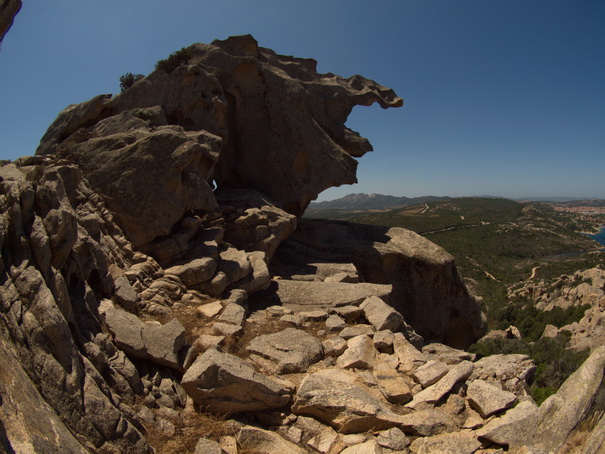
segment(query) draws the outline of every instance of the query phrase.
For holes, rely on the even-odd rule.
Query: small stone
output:
[[[220,444],[213,440],[205,438],[200,438],[197,443],[195,449],[194,454],[223,454],[223,450]]]
[[[335,337],[324,340],[322,344],[323,346],[325,356],[329,356],[336,357],[341,355],[347,348],[347,342],[343,338],[339,337]]]
[[[227,414],[245,411],[265,411],[280,408],[289,402],[292,389],[291,384],[287,385],[285,381],[275,379],[257,372],[249,363],[233,355],[212,349],[199,356],[183,376],[181,384],[189,396],[197,403],[213,413],[222,414]]]
[[[329,453],[336,442],[338,437],[338,433],[330,427],[326,427],[320,434],[310,439],[307,444],[314,449],[319,452],[323,454]]]
[[[347,340],[354,337],[361,335],[366,335],[372,337],[374,334],[374,329],[369,325],[363,324],[358,325],[350,326],[343,329],[339,334],[343,339]]]
[[[299,428],[294,426],[291,427],[290,426],[286,432],[286,435],[290,441],[294,442],[298,445],[301,443],[303,435],[303,431]]]
[[[312,311],[304,311],[297,313],[303,325],[311,323],[318,322],[325,320],[328,316],[327,312],[323,310],[316,310]]]
[[[340,331],[344,328],[346,327],[346,323],[344,319],[337,315],[333,314],[328,317],[325,323],[326,325],[326,329],[329,331]]]
[[[290,324],[298,327],[299,326],[301,325],[301,321],[299,316],[294,314],[286,314],[282,316],[281,316],[279,320],[281,322]]]
[[[410,446],[410,450],[416,454],[430,454],[434,453],[447,454],[473,454],[481,447],[481,443],[477,440],[476,436],[468,432],[456,432],[452,433],[446,433],[428,437],[416,439]]]
[[[324,282],[331,282],[354,283],[358,283],[359,281],[359,276],[355,274],[345,272],[341,272],[325,278]]]
[[[175,435],[176,431],[176,427],[172,422],[167,420],[163,418],[156,418],[155,426],[165,437],[169,438]]]
[[[356,306],[351,306],[347,306],[337,307],[333,309],[333,312],[338,315],[345,319],[345,322],[352,323],[358,320],[362,315],[363,311],[360,307]]]
[[[226,454],[238,454],[237,443],[237,439],[233,436],[224,436],[220,438],[219,443]]]
[[[208,318],[212,318],[217,316],[223,310],[223,306],[219,300],[214,302],[202,305],[196,308],[196,312],[197,314]]]
[[[282,412],[260,412],[255,415],[258,421],[265,426],[281,426],[285,425],[290,422],[291,422],[290,415]]]
[[[274,373],[280,374],[301,372],[305,372],[310,365],[322,359],[322,346],[319,340],[310,334],[302,330],[294,328],[287,328],[277,333],[268,334],[255,337],[246,348],[246,351],[259,356],[269,361],[269,366]]]
[[[449,370],[449,367],[444,362],[433,360],[426,363],[413,372],[412,376],[416,382],[420,384],[424,388],[431,386],[445,376]]]
[[[406,436],[401,429],[395,427],[379,433],[377,440],[378,444],[383,447],[396,451],[400,451],[407,447],[410,443],[409,439]]]
[[[379,389],[389,402],[397,404],[404,404],[412,399],[412,393],[408,384],[395,369],[378,369],[373,371],[373,375],[375,379]]]
[[[410,408],[414,409],[424,403],[436,403],[452,390],[455,384],[467,379],[471,374],[473,370],[473,363],[469,361],[465,361],[451,368],[446,375],[437,382],[431,386],[426,388],[414,396],[412,401],[405,406]]]
[[[360,306],[363,311],[366,318],[377,331],[384,330],[389,330],[392,332],[396,332],[401,327],[404,322],[403,316],[393,308],[387,304],[381,299],[375,296],[372,296],[363,301],[363,302]]]
[[[383,352],[387,352],[392,351],[393,347],[394,336],[392,332],[388,330],[382,330],[375,333],[373,338],[375,347],[378,351]]]
[[[237,325],[242,325],[246,318],[246,312],[245,308],[238,304],[234,303],[229,303],[218,318],[220,321]]]
[[[487,418],[492,415],[512,407],[516,403],[517,399],[513,393],[503,390],[483,380],[475,380],[468,385],[467,392],[467,398],[471,407],[479,413],[483,418]]]
[[[225,336],[219,336],[203,334],[201,335],[194,341],[193,346],[197,348],[200,353],[204,352],[210,348],[214,348],[222,344],[225,340]]]
[[[292,311],[288,311],[287,309],[282,306],[271,306],[267,308],[266,309],[266,313],[269,315],[273,317],[280,317],[288,313],[292,313]]]
[[[204,258],[195,259],[180,265],[175,266],[165,269],[165,273],[177,276],[185,286],[192,286],[209,280],[214,274],[216,270],[216,263],[211,257],[202,257]]]
[[[345,448],[340,454],[382,454],[382,449],[378,443],[375,439],[370,439],[363,443]]]
[[[453,414],[458,415],[462,413],[466,408],[466,403],[464,397],[457,394],[450,394],[446,402],[445,409],[449,411]]]
[[[372,340],[368,335],[360,335],[347,340],[347,348],[343,354],[337,359],[337,366],[343,368],[372,369],[376,363],[377,356],[377,352],[374,347]]]
[[[348,446],[357,445],[362,443],[366,441],[367,436],[364,434],[361,433],[357,434],[346,434],[342,436],[343,443]]]
[[[240,430],[237,440],[241,450],[240,452],[245,452],[291,454],[306,454],[305,450],[288,441],[277,434],[277,433],[250,426],[245,426]]]
[[[433,343],[426,345],[422,348],[422,352],[428,355],[430,360],[432,359],[447,363],[449,365],[459,364],[464,361],[475,361],[477,355],[465,351],[456,349],[440,343]]]
[[[229,324],[229,323],[217,322],[212,325],[213,332],[217,335],[223,335],[229,337],[240,335],[243,331],[242,326]]]

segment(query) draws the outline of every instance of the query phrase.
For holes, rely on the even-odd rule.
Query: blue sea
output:
[[[600,244],[604,246],[605,246],[605,227],[603,227],[598,234],[593,234],[589,235],[590,237],[594,239]]]

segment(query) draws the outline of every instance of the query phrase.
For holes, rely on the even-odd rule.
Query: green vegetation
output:
[[[568,349],[569,333],[562,332],[555,338],[540,338],[546,325],[551,324],[559,328],[581,319],[587,307],[556,308],[551,311],[539,311],[530,297],[509,297],[509,290],[522,287],[535,270],[537,279],[545,281],[549,294],[554,294],[564,286],[572,287],[581,284],[583,280],[561,279],[560,275],[571,275],[576,271],[598,266],[605,267],[605,254],[601,252],[582,253],[596,248],[596,244],[580,231],[595,231],[599,222],[575,218],[573,214],[558,212],[546,204],[516,202],[504,199],[478,198],[461,198],[429,202],[392,210],[376,211],[314,210],[309,217],[324,217],[389,227],[403,227],[419,233],[442,247],[454,256],[459,273],[464,277],[472,280],[474,289],[484,300],[490,329],[505,329],[514,324],[522,332],[523,339],[490,339],[474,345],[470,350],[481,356],[499,353],[520,353],[529,355],[537,365],[535,377],[530,389],[533,399],[540,403],[555,392],[563,382],[587,358],[588,352]],[[598,221],[605,224],[605,218]]]
[[[133,74],[129,72],[119,77],[120,87],[122,92],[131,87],[138,81],[145,77],[144,76],[143,74]]]
[[[461,275],[477,282],[479,294],[484,297],[489,310],[495,303],[507,304],[507,286],[528,279],[534,267],[540,266],[540,278],[553,277],[581,269],[605,263],[604,254],[565,257],[561,254],[593,249],[595,242],[577,230],[577,225],[569,215],[556,212],[547,205],[536,203],[523,203],[497,198],[473,198],[469,197],[430,202],[387,211],[314,210],[313,216],[391,227],[403,227],[419,233],[442,247],[455,257],[457,267]]]
[[[156,64],[155,67],[156,70],[162,70],[166,72],[166,73],[170,73],[183,64],[187,63],[188,60],[192,57],[193,53],[193,47],[186,47],[174,52],[166,59],[159,60]]]
[[[517,327],[520,331],[524,339],[530,342],[538,341],[543,333],[546,325],[553,325],[559,328],[580,320],[589,306],[573,306],[566,309],[556,307],[549,311],[542,311],[537,309],[529,302],[522,304],[513,303],[500,306],[493,309],[493,318],[495,321],[494,329],[505,329],[512,325]]]

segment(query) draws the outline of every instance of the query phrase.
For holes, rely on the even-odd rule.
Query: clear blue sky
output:
[[[331,189],[319,196],[323,201],[354,192],[378,193],[409,196],[432,195],[498,195],[507,197],[548,196],[605,197],[605,0],[304,0],[179,0],[171,2],[164,0],[26,0],[0,50],[0,160],[34,153],[40,138],[61,109],[103,93],[118,93],[120,76],[126,72],[149,74],[156,61],[187,45],[240,34],[252,34],[262,45],[283,54],[316,58],[320,72],[333,72],[346,77],[357,73],[393,88],[406,102],[402,109],[355,108],[347,124],[369,139],[376,150],[360,159],[357,185]]]

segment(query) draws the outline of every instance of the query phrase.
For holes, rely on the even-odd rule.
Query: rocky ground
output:
[[[392,90],[356,75],[348,79],[315,72],[315,61],[277,55],[246,35],[182,50],[118,96],[101,96],[62,111],[43,139],[37,154],[0,166],[0,365],[0,448],[17,453],[281,452],[376,453],[598,452],[605,444],[602,391],[605,349],[600,346],[556,394],[538,407],[526,393],[535,365],[524,355],[494,356],[478,359],[463,350],[486,333],[485,316],[458,274],[451,255],[424,238],[404,229],[299,219],[307,204],[325,188],[355,180],[356,158],[372,147],[343,124],[355,104],[402,105]]]

